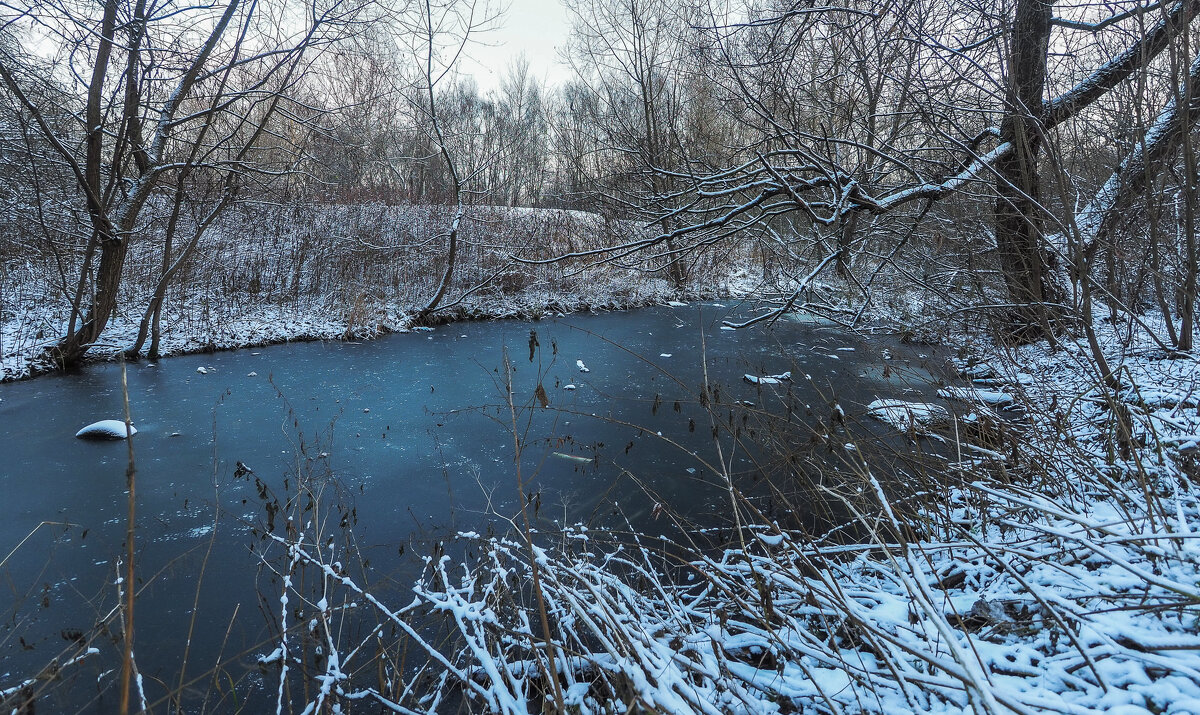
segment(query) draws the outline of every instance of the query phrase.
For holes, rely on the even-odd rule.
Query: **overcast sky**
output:
[[[533,77],[554,84],[566,79],[568,72],[559,62],[558,49],[565,44],[568,30],[566,11],[559,0],[510,0],[508,10],[497,29],[479,36],[485,44],[476,44],[469,49],[470,58],[463,62],[462,71],[474,75],[481,91],[496,87],[509,63],[523,52],[528,59]]]

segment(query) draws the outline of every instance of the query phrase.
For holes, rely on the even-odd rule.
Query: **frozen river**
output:
[[[726,468],[749,493],[766,480],[784,492],[832,458],[810,435],[840,430],[839,405],[853,427],[839,438],[839,456],[850,441],[869,454],[874,444],[901,445],[881,425],[854,420],[875,397],[927,399],[935,389],[925,381],[925,351],[858,337],[813,321],[784,319],[769,329],[726,330],[720,320],[749,316],[751,307],[707,303],[542,321],[461,323],[361,343],[299,343],[130,364],[128,378],[136,454],[138,571],[137,652],[152,703],[181,691],[183,700],[221,710],[235,709],[213,680],[214,667],[245,697],[270,678],[255,667],[255,655],[268,651],[279,592],[256,554],[263,530],[281,529],[300,476],[320,487],[333,522],[352,529],[369,578],[403,585],[414,577],[431,545],[460,531],[505,531],[517,508],[512,422],[504,387],[504,355],[510,362],[523,476],[539,528],[578,523],[677,535],[678,525],[717,532],[729,523],[729,497],[712,436],[716,427]],[[0,470],[0,553],[5,596],[0,645],[0,690],[15,684],[55,657],[69,659],[83,637],[101,651],[69,670],[44,699],[48,711],[112,711],[118,635],[96,628],[117,602],[116,575],[126,526],[126,443],[74,440],[76,430],[94,420],[122,417],[121,370],[116,364],[93,364],[78,372],[0,386],[0,420],[6,443]],[[782,504],[762,487],[760,507],[779,519],[818,530],[837,522],[836,508],[810,502]],[[731,442],[729,427],[761,444],[792,440],[797,453],[810,455],[807,468]],[[792,381],[754,385],[744,377],[789,373]]]

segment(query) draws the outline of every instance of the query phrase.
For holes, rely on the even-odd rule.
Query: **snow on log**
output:
[[[1011,405],[1014,401],[1014,397],[1007,393],[995,390],[987,390],[965,387],[948,387],[939,390],[937,394],[940,398],[972,403],[980,403],[985,405],[1001,407]]]
[[[791,371],[776,375],[758,376],[746,374],[742,378],[747,382],[755,385],[778,384],[791,381]]]
[[[84,427],[77,432],[75,436],[80,439],[93,440],[114,440],[125,439],[127,435],[125,421],[109,419],[99,421]],[[137,429],[130,425],[128,434],[137,434]]]
[[[977,363],[969,365],[963,365],[958,368],[959,373],[972,380],[987,380],[996,379],[997,375],[994,368],[986,363]]]
[[[944,408],[936,404],[908,402],[892,399],[877,399],[868,405],[867,414],[901,431],[928,435],[930,428],[949,423],[950,413]]]
[[[551,453],[554,457],[581,464],[590,464],[594,462],[593,458],[572,455],[556,451]]]

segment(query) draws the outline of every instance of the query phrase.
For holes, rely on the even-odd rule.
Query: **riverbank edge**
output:
[[[622,291],[606,290],[591,296],[551,293],[506,295],[492,301],[472,301],[439,310],[417,323],[418,306],[385,304],[372,309],[375,319],[366,325],[316,305],[266,306],[241,316],[232,327],[222,327],[228,337],[173,331],[165,335],[158,358],[128,357],[125,346],[133,344],[139,326],[128,320],[117,320],[104,332],[104,343],[94,347],[85,358],[84,364],[111,363],[125,359],[136,362],[189,355],[225,352],[299,342],[374,340],[391,335],[411,333],[418,328],[474,322],[506,320],[539,321],[547,317],[564,317],[571,314],[617,312],[668,304],[672,301],[742,300],[755,298],[760,281],[741,268],[717,280],[676,290],[660,278],[649,282],[631,295],[621,295]],[[0,360],[0,384],[22,381],[65,371],[44,355],[51,342],[47,341],[37,350],[26,350]]]

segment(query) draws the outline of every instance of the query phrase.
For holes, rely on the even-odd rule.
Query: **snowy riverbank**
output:
[[[339,307],[320,301],[307,301],[290,305],[258,305],[245,309],[214,314],[200,306],[184,305],[174,307],[164,327],[160,349],[161,356],[218,351],[305,340],[358,340],[411,331],[418,308],[410,304],[382,304],[351,316]],[[575,312],[628,309],[665,302],[678,296],[665,281],[648,281],[630,291],[626,285],[621,292],[597,290],[591,294],[526,291],[516,295],[470,301],[434,315],[433,322],[513,318],[532,319]],[[28,309],[16,320],[7,321],[1,330],[12,336],[33,324],[44,325],[37,340],[25,340],[20,349],[7,352],[0,361],[0,382],[38,375],[54,367],[39,357],[41,352],[55,343],[51,338],[62,335],[62,309]],[[133,343],[139,326],[131,316],[118,314],[106,330],[102,342],[88,354],[93,361],[115,359],[125,347]],[[728,297],[729,291],[719,286],[707,295]]]
[[[169,355],[232,349],[301,340],[366,339],[411,328],[415,315],[437,288],[442,257],[437,235],[448,216],[446,206],[363,206],[244,208],[229,213],[187,265],[163,308],[160,354]],[[582,212],[476,207],[470,213],[451,291],[432,321],[515,318],[532,319],[573,312],[628,309],[680,299],[743,297],[752,293],[762,281],[749,270],[706,262],[693,265],[688,285],[680,292],[661,273],[639,265],[590,264],[570,260],[548,265],[520,265],[509,260],[512,254],[531,252],[540,256],[607,245],[637,228]],[[67,331],[71,313],[67,290],[48,257],[30,257],[4,264],[0,284],[0,381],[22,379],[54,368],[42,354]],[[123,289],[125,296],[89,359],[111,359],[133,343],[155,286],[154,233],[150,232],[130,252]]]

